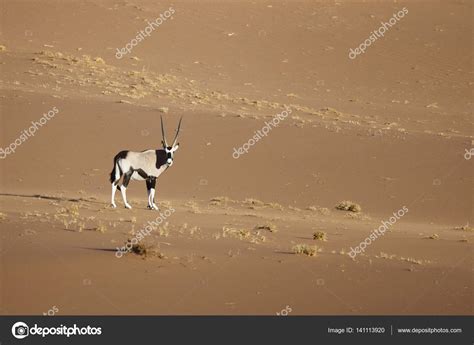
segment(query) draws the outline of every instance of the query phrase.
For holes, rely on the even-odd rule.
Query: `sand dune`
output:
[[[464,156],[473,147],[472,116],[472,4],[466,0],[437,3],[374,3],[290,1],[173,2],[174,15],[119,60],[114,55],[171,4],[147,1],[78,1],[65,4],[3,1],[0,62],[1,147],[3,151],[45,113],[56,107],[58,113],[0,161],[1,314],[39,315],[56,305],[59,314],[166,314],[275,314],[289,304],[293,314],[472,314],[472,162]],[[109,176],[115,153],[125,149],[138,151],[161,147],[160,115],[170,138],[180,117],[184,117],[174,164],[158,179],[156,200],[161,212],[147,210],[145,182],[132,181],[127,191],[133,209],[125,210],[120,195],[115,196],[119,208],[111,209]],[[406,5],[409,14],[354,61],[348,57],[349,49],[357,46],[394,13]],[[232,154],[284,109],[290,114],[237,160]],[[125,246],[162,213],[172,208],[173,212],[139,242],[139,246],[119,257],[117,249]],[[349,253],[403,207],[408,210],[354,258]]]

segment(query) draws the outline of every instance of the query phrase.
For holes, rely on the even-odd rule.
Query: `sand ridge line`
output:
[[[262,119],[276,112],[286,109],[292,109],[295,113],[291,117],[297,126],[324,124],[326,128],[338,131],[354,128],[365,128],[372,131],[378,131],[382,134],[392,131],[407,133],[406,129],[402,128],[396,123],[379,123],[374,117],[345,113],[330,107],[323,107],[318,109],[295,103],[282,103],[233,95],[224,91],[210,90],[201,82],[187,78],[166,73],[162,74],[150,71],[143,67],[142,70],[129,70],[108,64],[103,58],[86,55],[77,55],[48,50],[44,50],[30,55],[32,64],[26,72],[29,78],[29,83],[14,81],[3,81],[3,88],[29,87],[36,91],[39,86],[56,94],[67,96],[76,95],[78,85],[82,93],[93,95],[100,95],[114,99],[120,103],[137,104],[140,100],[140,106],[149,105],[156,103],[156,95],[160,96],[160,105],[164,100],[184,109],[192,109],[213,110],[219,112],[223,111],[234,113],[237,117]],[[40,86],[36,77],[42,77]],[[8,53],[11,57],[16,58],[16,54]]]

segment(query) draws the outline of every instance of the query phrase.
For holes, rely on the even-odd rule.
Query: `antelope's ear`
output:
[[[179,147],[179,143],[177,143],[172,149],[173,152],[177,151]]]

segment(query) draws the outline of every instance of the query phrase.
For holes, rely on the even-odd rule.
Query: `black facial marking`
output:
[[[172,147],[170,146],[168,146],[167,149],[168,152],[166,153],[167,155],[167,159],[171,159],[173,158],[171,150],[172,150]]]
[[[163,149],[159,150],[155,150],[156,156],[156,168],[159,169],[162,165],[166,164],[167,160],[167,155],[165,150]]]

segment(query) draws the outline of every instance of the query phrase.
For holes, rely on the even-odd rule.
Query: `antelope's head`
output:
[[[179,143],[177,143],[178,135],[179,134],[182,117],[180,118],[178,126],[175,137],[171,146],[168,145],[165,135],[165,133],[162,116],[161,118],[162,140],[162,142],[163,148],[166,154],[166,163],[169,167],[173,164],[174,154],[178,149],[179,147]]]

